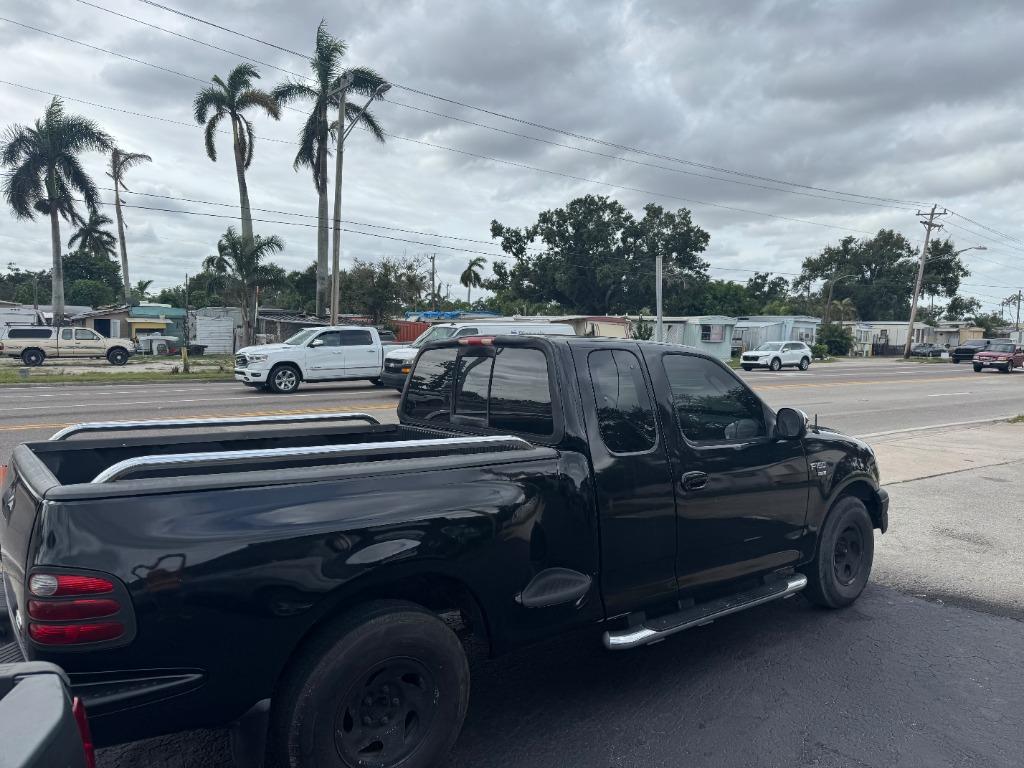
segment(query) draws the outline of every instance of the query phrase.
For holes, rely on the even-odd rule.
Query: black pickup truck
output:
[[[299,415],[230,420],[79,425],[15,449],[2,496],[0,523],[3,576],[18,641],[28,659],[60,662],[89,708],[96,743],[105,744],[202,726],[231,725],[237,763],[255,765],[268,753],[289,766],[430,766],[440,764],[457,737],[470,699],[466,642],[500,653],[572,629],[592,630],[610,650],[635,648],[800,590],[816,604],[837,609],[856,601],[869,577],[875,529],[886,530],[888,502],[871,448],[856,439],[813,425],[796,409],[771,410],[724,364],[685,347],[647,342],[569,337],[479,337],[428,345],[420,352],[399,404],[400,424],[383,425],[362,414]],[[164,430],[150,436],[117,434],[141,428]],[[252,426],[248,433],[218,428]]]

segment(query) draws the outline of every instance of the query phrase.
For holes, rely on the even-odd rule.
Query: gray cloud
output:
[[[480,3],[374,2],[224,2],[212,6],[181,0],[179,7],[297,51],[309,51],[320,18],[349,43],[348,61],[374,67],[394,82],[580,133],[677,157],[815,185],[888,197],[940,202],[1016,236],[1021,185],[1022,37],[1024,22],[1014,3],[941,0],[706,3],[698,0]],[[709,256],[717,277],[746,278],[725,268],[798,271],[800,260],[845,235],[842,231],[673,200],[677,196],[868,231],[891,226],[918,240],[922,231],[912,212],[810,198],[610,160],[520,139],[383,102],[374,111],[389,130],[401,136],[610,183],[616,188],[553,176],[398,140],[381,147],[357,131],[346,155],[344,218],[487,240],[490,219],[524,226],[540,211],[586,193],[612,194],[636,211],[650,199],[672,209],[687,205],[712,236]],[[234,216],[237,195],[227,135],[219,138],[220,161],[209,162],[189,108],[200,83],[0,23],[4,80],[187,124],[176,125],[68,101],[68,109],[96,119],[128,149],[152,154],[154,163],[133,170],[128,184],[133,191],[225,203],[228,208],[129,195],[129,203],[171,211],[127,209],[134,276],[170,286],[196,270]],[[0,0],[5,16],[200,78],[226,74],[239,59],[73,2],[35,6]],[[287,110],[279,123],[258,115],[256,157],[248,178],[254,207],[315,215],[315,197],[307,170],[293,171],[294,139],[304,116]],[[108,7],[300,74],[308,70],[304,59],[126,0],[95,0]],[[394,88],[395,101],[554,141],[701,173],[699,169],[585,143]],[[46,224],[0,216],[0,262],[38,269],[50,261]],[[988,244],[987,260],[971,258],[972,283],[1006,285],[1024,281],[1019,249],[950,228],[959,245]],[[302,269],[315,258],[315,231],[309,218],[257,213],[257,230],[279,233],[288,244],[280,262],[288,269]],[[349,233],[343,239],[344,259],[433,252],[434,247]],[[0,84],[2,123],[29,123],[41,114],[48,96]],[[455,284],[469,254],[437,248],[441,279]],[[494,248],[393,232],[393,237],[490,251]],[[104,187],[104,157],[89,156],[86,165]],[[267,89],[287,75],[259,66]]]

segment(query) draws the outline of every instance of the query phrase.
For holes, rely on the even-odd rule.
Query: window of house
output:
[[[602,350],[591,352],[587,359],[592,382],[599,428],[602,440],[612,453],[633,453],[646,451],[654,447],[656,440],[656,425],[654,413],[640,363],[633,353],[623,350]]]
[[[710,342],[720,342],[724,340],[725,336],[725,325],[701,324],[701,341]]]
[[[767,430],[763,406],[756,396],[737,378],[715,361],[690,355],[666,354],[663,358],[664,369],[672,391],[673,407],[679,428],[687,439],[695,443],[751,439],[766,435]]]

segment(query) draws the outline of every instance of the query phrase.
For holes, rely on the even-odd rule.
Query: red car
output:
[[[1024,367],[1024,347],[1012,342],[1001,341],[992,343],[988,348],[975,354],[973,361],[974,372],[980,372],[985,368],[995,368],[1006,373],[1011,373],[1017,368]]]

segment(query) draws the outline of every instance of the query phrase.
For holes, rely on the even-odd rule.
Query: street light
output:
[[[828,324],[830,320],[830,312],[834,287],[836,283],[849,278],[858,277],[860,274],[853,273],[834,278],[829,283],[829,288],[826,302],[823,314],[823,326]]]
[[[339,94],[338,133],[336,155],[334,217],[333,223],[334,237],[332,248],[332,271],[330,313],[332,326],[337,324],[340,307],[340,245],[341,231],[340,222],[341,200],[341,179],[343,166],[344,142],[359,122],[370,105],[374,100],[383,96],[391,87],[387,82],[379,84],[348,126],[345,128],[346,91],[354,81],[353,73],[348,72],[339,79],[339,87],[329,93],[329,97]]]
[[[981,245],[973,246],[955,251],[952,255],[954,258],[962,253],[972,250],[976,250],[987,251],[987,246]]]

